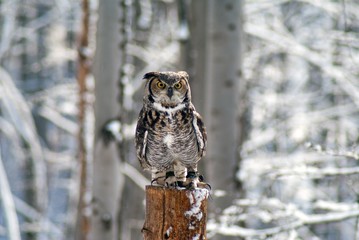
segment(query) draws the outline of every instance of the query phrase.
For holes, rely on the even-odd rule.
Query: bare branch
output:
[[[7,1],[2,1],[1,6],[2,4],[2,8],[7,9],[6,14],[1,15],[3,19],[2,24],[3,26],[1,27],[2,31],[0,35],[2,36],[0,40],[0,58],[2,58],[5,56],[5,52],[10,48],[12,42],[16,27],[16,20],[17,4],[12,4],[10,3],[14,1],[9,0]]]
[[[14,200],[12,195],[7,177],[1,156],[1,149],[0,151],[0,202],[2,205],[2,211],[4,214],[7,231],[7,235],[9,240],[21,240],[19,224],[15,208]]]
[[[145,186],[149,185],[150,183],[150,181],[139,172],[136,168],[129,164],[125,162],[124,161],[123,166],[121,169],[122,173],[126,175],[128,177],[139,187],[143,190],[145,191]]]
[[[40,142],[36,132],[36,128],[29,107],[26,102],[26,101],[14,84],[10,76],[5,69],[0,67],[0,98],[4,105],[4,111],[7,111],[13,125],[26,143],[30,149],[31,159],[34,169],[34,188],[36,193],[35,197],[39,210],[47,205],[47,198],[45,197],[47,192],[46,175],[46,169]],[[42,196],[40,198],[40,192]]]
[[[45,105],[43,105],[39,110],[39,115],[45,118],[54,124],[58,127],[64,130],[70,134],[74,136],[76,136],[78,132],[78,127],[76,123],[62,116],[60,113],[53,109],[48,107]]]
[[[61,229],[59,228],[53,223],[48,219],[43,217],[41,213],[40,213],[35,209],[27,204],[27,203],[20,199],[15,196],[13,196],[14,204],[15,202],[16,211],[20,214],[32,220],[32,222],[37,222],[37,221],[41,222],[40,226],[44,228],[43,231],[44,232],[55,235],[58,239],[63,239],[63,233]]]
[[[321,214],[307,214],[298,209],[295,205],[291,204],[286,204],[282,203],[279,199],[264,199],[260,200],[248,199],[242,199],[237,202],[238,206],[250,206],[260,208],[272,208],[272,210],[274,206],[285,212],[288,217],[294,217],[294,220],[287,220],[288,224],[283,224],[279,226],[261,229],[246,228],[235,225],[230,225],[223,223],[218,223],[210,222],[207,226],[208,231],[223,235],[229,236],[252,237],[261,237],[270,236],[284,232],[288,232],[299,228],[308,225],[324,224],[325,223],[342,221],[350,218],[359,217],[359,208],[350,209],[346,209],[346,211],[338,212],[332,212]]]
[[[355,160],[359,160],[359,153],[355,151],[345,150],[337,150],[325,148],[323,146],[319,145],[316,144],[316,145],[309,142],[307,144],[306,142],[306,147],[315,151],[322,154],[327,155],[339,157],[343,157],[350,158]]]
[[[331,77],[336,81],[338,86],[353,100],[357,107],[359,107],[359,96],[357,87],[353,84],[356,82],[356,78],[352,74],[348,72],[344,72],[340,67],[333,65],[330,61],[325,59],[322,55],[314,51],[310,50],[303,45],[298,42],[287,33],[283,33],[281,34],[266,27],[251,23],[247,22],[244,28],[247,33],[254,36],[262,39],[272,43],[280,48],[284,51],[301,57],[314,65],[318,67],[327,75]]]
[[[297,176],[309,178],[318,179],[325,177],[331,176],[348,175],[359,174],[359,167],[341,168],[334,168],[328,167],[323,169],[314,167],[307,166],[303,166],[301,167],[283,168],[273,172],[270,172],[269,175],[272,179],[278,178],[282,178],[291,176]]]

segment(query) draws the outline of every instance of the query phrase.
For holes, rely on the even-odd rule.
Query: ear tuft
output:
[[[158,77],[159,76],[159,72],[149,72],[145,74],[143,78],[144,79],[149,79],[153,77]]]
[[[188,80],[189,78],[189,76],[187,72],[183,71],[180,71],[177,73]]]

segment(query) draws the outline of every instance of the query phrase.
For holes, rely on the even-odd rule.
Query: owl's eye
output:
[[[157,83],[157,87],[161,89],[164,89],[165,88],[165,84],[162,82],[158,81]]]
[[[177,83],[173,86],[177,89],[179,89],[183,86],[182,85],[181,83]]]

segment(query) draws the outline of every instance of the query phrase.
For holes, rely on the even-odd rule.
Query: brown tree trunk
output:
[[[78,239],[82,239],[84,240],[88,239],[88,235],[90,223],[90,218],[84,213],[89,203],[85,201],[85,195],[89,192],[88,179],[88,165],[86,157],[87,151],[85,141],[85,130],[86,100],[86,91],[87,93],[86,78],[90,71],[89,61],[88,57],[85,53],[88,47],[89,31],[89,19],[90,15],[89,4],[88,0],[82,0],[82,32],[79,39],[78,60],[78,66],[77,79],[79,91],[78,121],[79,125],[78,142],[78,148],[80,171],[80,187],[77,222],[78,226]]]
[[[164,188],[165,187],[146,186],[146,216],[144,226],[142,230],[144,238],[146,240],[175,239],[179,240],[196,239],[206,239],[207,200],[209,195],[206,189],[187,190]]]

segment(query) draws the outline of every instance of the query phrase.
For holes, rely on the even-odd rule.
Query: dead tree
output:
[[[142,231],[145,240],[174,239],[199,239],[197,240],[206,239],[207,200],[209,194],[207,189],[196,189],[192,190],[182,189],[176,189],[153,186],[146,186],[146,213],[145,222]]]

